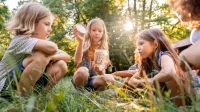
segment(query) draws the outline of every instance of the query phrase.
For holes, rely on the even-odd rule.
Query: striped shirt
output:
[[[18,36],[17,36],[13,38],[10,43],[9,46],[5,52],[3,57],[1,61],[0,62],[0,91],[1,91],[4,85],[7,78],[7,74],[13,69],[16,67],[19,62],[23,61],[26,56],[31,54],[33,51],[33,49],[35,45],[40,39],[28,37]]]

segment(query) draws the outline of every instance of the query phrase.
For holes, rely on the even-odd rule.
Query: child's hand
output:
[[[61,52],[51,56],[51,60],[62,60],[66,62],[68,62],[70,59],[70,55],[65,52],[61,51],[59,51]]]
[[[73,32],[74,35],[79,42],[84,40],[84,34],[79,32],[76,27],[74,27]]]
[[[139,87],[141,84],[140,79],[139,79],[132,77],[131,77],[129,81],[130,86],[135,87]]]
[[[92,68],[97,72],[102,75],[106,73],[104,73],[105,68],[101,69],[103,68],[101,68],[96,64],[95,63],[93,60],[92,64]]]

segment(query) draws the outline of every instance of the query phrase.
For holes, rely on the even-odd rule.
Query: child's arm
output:
[[[137,74],[137,70],[126,70],[124,71],[119,71],[112,73],[114,76],[129,77],[132,77],[136,72]]]
[[[160,82],[166,82],[172,80],[174,78],[178,79],[176,78],[178,78],[176,72],[173,59],[170,56],[166,55],[162,55],[161,60],[161,71],[156,75],[152,78],[144,79],[142,77],[142,80],[139,76],[138,78],[136,77],[131,77],[130,81],[129,79],[129,84],[131,84],[131,86],[137,87],[144,86],[144,85],[147,81],[151,84],[152,84],[157,81]]]
[[[39,40],[35,45],[33,49],[39,51],[41,51],[50,55],[52,55],[57,54],[55,53],[59,50],[58,49],[57,45],[53,42],[45,40]]]
[[[161,58],[161,71],[156,75],[152,78],[153,82],[156,81],[161,82],[165,82],[169,81],[174,78],[178,78],[177,77],[175,66],[173,59],[169,56],[167,55],[163,55]]]
[[[68,62],[70,59],[70,55],[63,51],[59,50],[59,53],[58,53],[54,55],[53,55],[51,59],[54,60],[62,60],[66,62]]]
[[[84,35],[79,33],[76,28],[76,26],[73,31],[74,35],[78,41],[78,45],[77,45],[75,53],[74,60],[77,64],[81,62],[82,61],[83,53],[83,49],[84,39]]]
[[[82,61],[83,53],[83,41],[79,41],[78,45],[77,45],[75,53],[74,60],[77,64],[81,62]]]
[[[200,45],[200,40],[198,40],[195,44],[185,50],[181,52],[179,56],[182,61],[183,59],[189,63],[190,64],[198,67],[199,65],[200,67],[200,60],[199,62],[200,53],[200,49],[199,51]],[[185,69],[184,66],[182,66],[180,67],[184,70]],[[183,63],[181,60],[181,65],[183,65]]]

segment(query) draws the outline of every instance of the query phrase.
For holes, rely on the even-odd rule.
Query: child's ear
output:
[[[158,41],[154,40],[154,48],[157,49],[158,47]]]

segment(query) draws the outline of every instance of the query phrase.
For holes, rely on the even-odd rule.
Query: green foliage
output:
[[[174,17],[176,16],[172,14],[170,10],[168,5],[166,4],[164,4],[157,7],[159,8],[156,10],[162,10],[161,14],[154,19],[153,21],[156,22],[169,38],[170,38],[171,42],[173,42],[184,39],[189,37],[190,31],[187,27],[181,24],[180,20],[177,19],[177,17]]]
[[[4,5],[5,0],[4,1],[3,0],[1,4],[0,2],[0,59],[1,59],[4,53],[4,52],[8,45],[11,39],[9,33],[6,29],[5,27],[5,23],[9,20],[10,15],[8,7]]]
[[[102,112],[125,112],[123,111],[131,112],[133,111],[136,112],[181,112],[179,111],[187,112],[194,111],[192,112],[199,111],[199,103],[195,102],[193,106],[184,106],[180,108],[175,107],[171,100],[166,97],[159,97],[157,91],[153,95],[153,91],[149,91],[152,89],[147,89],[148,87],[144,89],[140,89],[126,90],[119,87],[123,85],[121,81],[117,81],[115,86],[111,86],[111,89],[101,92],[89,92],[85,90],[80,91],[75,89],[70,80],[73,77],[66,77],[61,81],[51,90],[45,90],[38,94],[37,96],[35,95],[28,97],[15,97],[12,101],[8,101],[2,98],[0,98],[1,105],[0,110],[1,112],[8,111],[20,112],[43,111],[53,112],[57,111],[62,112],[85,112],[89,111]],[[197,98],[199,102],[199,93]],[[165,94],[171,94],[169,92]]]
[[[131,39],[132,35],[128,35],[124,30],[123,28],[125,20],[124,21],[121,15],[121,14],[123,7],[124,0],[85,0],[76,3],[76,12],[77,16],[76,17],[75,22],[81,22],[85,24],[90,20],[93,18],[98,17],[104,20],[105,23],[107,28],[109,39],[110,54],[110,58],[112,62],[112,65],[116,68],[114,69],[121,70],[126,69],[132,64],[129,58],[133,56],[133,50],[132,41]],[[123,58],[125,57],[126,54],[127,56],[127,58]],[[123,42],[122,40],[123,38]]]
[[[109,43],[110,57],[115,70],[125,70],[134,62],[133,54],[135,47],[135,35],[144,29],[155,27],[158,27],[164,31],[170,38],[172,42],[188,37],[190,31],[185,27],[181,25],[179,21],[173,22],[175,18],[170,12],[168,5],[164,4],[163,5],[159,4],[158,0],[136,0],[136,8],[134,8],[134,2],[129,3],[130,6],[127,9],[127,0],[40,0],[46,6],[54,13],[55,19],[53,25],[53,31],[48,39],[58,44],[59,48],[68,53],[73,57],[77,43],[76,39],[72,36],[72,27],[78,22],[86,24],[91,19],[95,17],[100,17],[105,21],[108,32],[110,45]],[[0,98],[1,106],[0,111],[62,111],[70,112],[83,111],[81,112],[90,111],[109,111],[113,112],[130,111],[167,111],[182,111],[176,108],[169,98],[170,92],[165,93],[166,97],[165,98],[147,94],[147,89],[141,90],[136,94],[125,91],[120,88],[121,84],[112,87],[112,89],[102,92],[96,92],[90,93],[86,91],[79,91],[74,88],[71,82],[72,77],[66,77],[60,82],[59,82],[53,90],[45,90],[36,96],[26,97],[17,97],[10,101]],[[5,28],[4,24],[9,20],[10,13],[6,5],[0,3],[0,60],[3,55],[4,51],[7,47],[10,41],[9,33]],[[184,110],[189,112],[190,110],[199,111],[199,95],[197,95],[197,100],[191,107],[184,107]],[[68,75],[73,75],[76,68],[72,59],[68,64]],[[134,24],[134,28],[129,31],[124,31],[124,26],[129,20]],[[19,5],[20,5],[25,1],[20,0]]]
[[[58,47],[62,50],[68,53],[69,55],[73,56],[75,51],[76,45],[75,47],[76,41],[74,41],[72,34],[72,25],[68,23],[70,14],[73,9],[73,5],[74,6],[71,0],[50,0],[52,1],[46,0],[41,0],[41,2],[53,12],[55,18],[54,21],[52,28],[53,31],[52,32],[49,39],[54,42],[57,43]],[[68,61],[68,73],[66,74],[72,75],[75,70],[75,65],[72,59],[69,63]]]
[[[64,98],[64,94],[61,92],[57,94],[53,97],[53,101],[48,102],[47,106],[47,110],[45,111],[50,112],[56,111],[56,106],[58,103],[59,102]]]
[[[143,0],[137,0],[134,7],[134,2],[129,1],[129,6],[128,1],[122,0],[77,0],[73,1],[69,0],[41,0],[40,2],[49,8],[54,14],[55,18],[53,26],[53,31],[50,36],[50,40],[58,44],[59,48],[67,52],[73,57],[75,50],[77,42],[73,36],[72,31],[74,24],[79,22],[85,24],[90,20],[95,17],[99,17],[104,20],[107,28],[109,38],[110,56],[112,63],[116,70],[121,70],[128,69],[134,62],[134,54],[133,54],[135,47],[135,35],[144,29],[155,27],[162,29],[165,33],[171,40],[171,43],[188,37],[190,32],[186,27],[182,26],[178,20],[170,12],[169,8],[167,4],[161,4],[156,0],[149,0],[151,1]],[[10,41],[9,34],[5,29],[0,29],[0,36],[1,36],[0,40],[2,48],[5,49]],[[129,31],[124,31],[124,25],[129,21],[133,22],[134,28]],[[75,67],[73,60],[68,63],[69,70],[68,74],[72,75]],[[8,21],[9,13],[5,12],[9,10],[3,7],[2,9],[5,14],[0,14],[3,15],[8,14],[2,19]],[[24,1],[19,1],[20,6]],[[1,27],[4,22],[0,22]],[[3,52],[0,53],[2,56]]]

